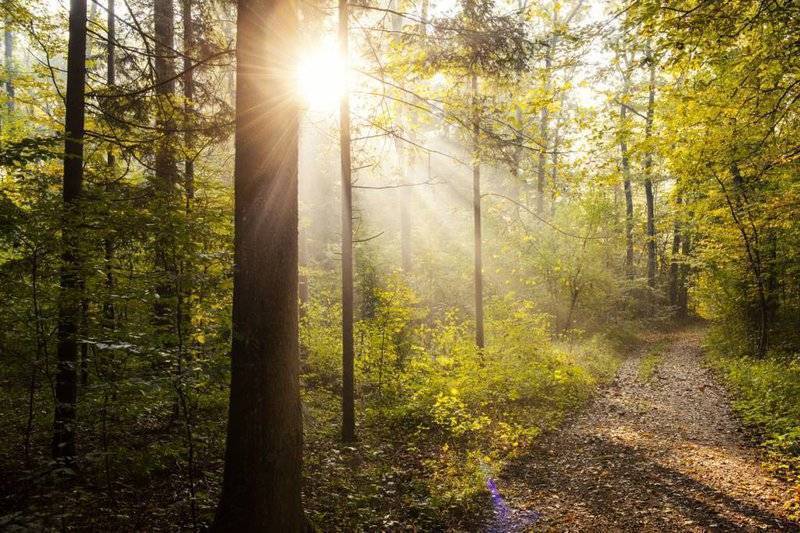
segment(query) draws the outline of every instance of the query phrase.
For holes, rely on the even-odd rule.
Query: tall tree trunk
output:
[[[688,259],[691,249],[691,238],[687,228],[684,227],[682,233],[681,253],[683,262],[680,266],[679,278],[678,299],[677,303],[678,307],[677,317],[682,319],[687,317],[688,313],[688,284],[689,266]]]
[[[173,0],[154,0],[154,64],[156,103],[156,127],[162,136],[157,143],[155,151],[155,171],[154,182],[156,198],[154,208],[160,219],[154,243],[154,256],[159,278],[155,288],[157,299],[154,306],[155,322],[166,346],[171,347],[175,345],[175,304],[178,267],[175,255],[175,235],[174,218],[177,207],[176,186],[178,182],[178,173],[175,152],[176,148],[175,89],[176,72],[175,67],[174,33],[175,19]]]
[[[669,275],[669,291],[670,305],[674,306],[677,304],[679,295],[679,274],[680,264],[678,257],[681,245],[681,227],[679,218],[680,214],[680,207],[683,201],[679,193],[676,198],[676,202],[675,219],[673,229],[673,237]]]
[[[184,164],[184,185],[186,193],[186,212],[190,211],[195,190],[194,175],[194,156],[192,152],[194,144],[193,121],[194,75],[192,60],[192,55],[194,51],[194,25],[192,17],[192,0],[181,0],[183,31],[183,70],[184,124],[184,140],[186,156]]]
[[[473,208],[474,230],[474,270],[475,326],[476,344],[479,349],[483,349],[485,344],[484,331],[483,288],[482,257],[481,193],[480,160],[480,112],[478,98],[478,80],[477,75],[474,71],[471,76],[471,83],[473,114]]]
[[[108,231],[103,240],[104,256],[105,283],[107,292],[103,306],[103,316],[104,324],[107,329],[114,329],[115,313],[114,306],[111,294],[114,286],[113,263],[115,252],[115,245],[112,232]],[[107,63],[106,84],[109,89],[115,86],[116,71],[115,66],[116,57],[115,46],[116,33],[115,28],[116,21],[115,8],[115,0],[107,0],[107,35],[106,58]],[[114,180],[115,158],[113,151],[109,146],[106,156],[107,160],[108,179],[105,187],[108,194],[112,191]]]
[[[235,216],[231,388],[225,464],[221,498],[212,530],[230,532],[303,531],[304,523],[301,494],[302,422],[299,389],[298,309],[298,107],[294,91],[292,68],[296,61],[297,21],[296,3],[288,0],[239,0],[238,13],[235,156]]]
[[[556,205],[556,200],[558,197],[558,175],[559,153],[561,138],[561,112],[560,110],[554,125],[551,161],[551,184],[552,188],[550,209],[551,217],[555,215]],[[562,95],[560,108],[562,108],[564,99],[563,95]]]
[[[544,105],[541,110],[540,115],[540,132],[541,143],[537,167],[537,196],[536,211],[539,216],[544,215],[544,202],[546,179],[546,156],[549,145],[548,133],[549,113],[548,105]],[[545,96],[549,97],[551,81],[552,55],[553,51],[552,46],[555,42],[555,36],[550,39],[551,46],[547,50],[545,54]]]
[[[154,0],[154,29],[155,53],[154,64],[157,101],[156,124],[163,137],[158,143],[156,148],[155,163],[156,185],[162,189],[162,193],[173,195],[178,176],[174,145],[176,128],[173,105],[174,101],[176,71],[175,70],[174,32],[175,18],[173,0]]]
[[[412,268],[411,237],[411,225],[410,208],[412,197],[409,185],[407,169],[413,161],[410,155],[406,154],[400,139],[395,139],[395,147],[398,159],[398,163],[400,218],[401,265],[404,272],[411,272]],[[395,36],[399,36],[402,30],[402,19],[395,1],[393,0],[391,8],[398,12],[392,14],[392,29]],[[422,16],[417,30],[424,36],[426,31]],[[403,112],[399,108],[397,121],[402,124]],[[402,80],[396,80],[397,84],[402,87]],[[396,42],[400,42],[399,37],[394,37]]]
[[[656,68],[655,60],[648,42],[647,55],[647,60],[649,67],[649,86],[648,103],[645,128],[645,138],[647,145],[644,163],[644,185],[646,201],[646,214],[647,220],[646,224],[647,240],[647,278],[649,287],[655,287],[656,277],[656,253],[653,186],[652,182],[653,150],[651,145],[654,115]]]
[[[77,391],[77,359],[78,353],[77,332],[81,310],[82,266],[80,248],[80,208],[83,192],[83,154],[86,64],[86,34],[87,12],[86,0],[70,0],[65,126],[65,144],[63,188],[62,251],[57,338],[58,361],[55,392],[56,396],[52,450],[53,458],[70,464],[75,454],[75,427]]]
[[[634,278],[633,259],[634,254],[633,247],[633,200],[630,163],[630,158],[624,131],[627,111],[626,107],[623,103],[620,107],[620,120],[622,125],[623,131],[620,136],[620,149],[626,212],[625,219],[625,234],[626,246],[625,269],[626,275],[630,279]]]
[[[342,440],[349,443],[355,439],[354,384],[353,297],[353,261],[351,157],[349,87],[345,87],[340,98],[340,160],[341,164],[342,212],[342,339],[343,382],[342,399]],[[340,54],[345,65],[349,65],[349,13],[347,0],[339,0],[339,36]]]

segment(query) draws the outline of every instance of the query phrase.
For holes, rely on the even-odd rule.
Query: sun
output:
[[[297,90],[304,104],[308,109],[322,111],[331,111],[337,108],[341,96],[346,87],[347,81],[347,67],[345,62],[337,52],[335,47],[309,50],[300,57],[297,66],[296,78]]]

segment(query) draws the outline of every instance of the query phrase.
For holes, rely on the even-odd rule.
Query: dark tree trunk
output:
[[[340,141],[342,204],[342,343],[343,379],[342,402],[342,440],[349,443],[355,439],[354,385],[353,296],[353,262],[351,154],[349,88],[346,87],[341,95],[340,106]],[[339,0],[339,39],[341,56],[348,65],[349,49],[348,0]]]
[[[305,528],[301,496],[302,423],[299,390],[298,318],[298,114],[292,74],[297,36],[296,3],[285,0],[239,0],[238,15],[235,157],[235,218],[231,388],[225,464],[221,499],[212,530],[231,532],[298,532]]]
[[[164,345],[169,348],[175,345],[175,307],[178,266],[175,255],[175,235],[174,218],[178,203],[177,193],[178,174],[176,157],[175,79],[176,75],[175,64],[174,35],[175,17],[173,0],[154,0],[154,64],[156,103],[156,127],[162,137],[156,143],[154,187],[156,196],[153,208],[159,218],[154,244],[155,263],[158,270],[158,279],[155,289],[157,297],[154,307],[155,321]]]
[[[648,46],[647,59],[649,66],[649,89],[645,131],[645,139],[648,144],[644,162],[644,185],[646,202],[647,259],[647,278],[649,287],[655,287],[656,277],[656,253],[653,186],[652,182],[653,152],[649,144],[652,138],[652,134],[654,115],[656,66],[654,57]]]
[[[186,212],[190,211],[195,190],[194,175],[194,157],[193,153],[194,139],[192,119],[194,91],[194,74],[192,62],[192,55],[194,51],[194,24],[192,18],[192,0],[181,0],[183,31],[183,70],[184,124],[184,140],[186,156],[184,163],[184,185],[186,193]]]
[[[56,459],[69,464],[75,456],[75,420],[76,416],[78,347],[77,334],[81,311],[82,264],[80,255],[80,206],[83,190],[83,153],[86,67],[86,29],[87,15],[86,0],[70,0],[65,126],[65,147],[63,185],[62,252],[57,337],[57,347],[58,361],[55,392],[56,400],[52,449],[52,455]]]
[[[157,127],[164,137],[156,145],[155,165],[156,185],[168,194],[173,194],[178,176],[175,154],[175,132],[176,128],[173,104],[173,99],[175,91],[175,66],[174,33],[175,18],[174,7],[172,0],[154,0],[154,34],[155,48],[154,69],[157,99],[156,122]]]
[[[115,252],[115,244],[112,234],[109,230],[103,240],[104,256],[105,283],[107,292],[103,306],[103,319],[106,329],[114,329],[115,313],[114,304],[111,296],[114,286],[113,264]],[[115,0],[108,0],[107,7],[107,43],[106,52],[107,70],[106,83],[108,88],[112,88],[115,84],[116,74],[115,64],[116,58],[115,44],[116,35],[115,26],[116,22],[115,7]],[[113,151],[109,147],[107,154],[108,179],[106,187],[106,192],[112,192],[114,180],[115,158]]]
[[[471,78],[471,82],[473,113],[473,207],[474,229],[474,281],[475,315],[476,329],[475,327],[476,344],[479,349],[483,349],[485,344],[484,331],[483,288],[482,257],[481,193],[480,160],[480,112],[478,98],[478,76],[473,72]]]
[[[686,318],[688,314],[688,282],[689,268],[688,259],[691,249],[691,239],[689,234],[687,228],[683,228],[682,236],[681,251],[683,262],[680,267],[678,294],[678,299],[677,303],[678,307],[678,318]]]

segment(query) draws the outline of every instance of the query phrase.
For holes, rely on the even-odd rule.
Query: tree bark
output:
[[[183,62],[184,134],[184,149],[186,153],[184,164],[184,184],[186,196],[185,205],[187,213],[191,210],[191,203],[194,198],[195,189],[194,176],[194,158],[193,154],[194,138],[192,123],[194,88],[194,72],[191,58],[194,51],[194,24],[192,18],[192,0],[181,0],[183,31]]]
[[[678,318],[682,319],[687,317],[688,313],[688,284],[689,266],[688,259],[691,249],[691,238],[687,228],[683,228],[682,236],[681,251],[683,259],[683,263],[680,267],[678,295],[678,299],[677,303],[678,307]]]
[[[478,98],[478,81],[477,74],[473,72],[471,76],[471,83],[473,114],[473,208],[474,230],[474,282],[475,316],[476,327],[475,328],[476,344],[479,349],[483,349],[485,345],[484,332],[483,289],[482,256],[481,194],[480,157],[480,112]]]
[[[114,285],[113,263],[115,252],[115,244],[113,236],[109,230],[103,239],[105,282],[107,292],[103,306],[103,314],[104,326],[108,329],[114,329],[115,313],[113,300],[111,295]],[[108,88],[115,87],[116,71],[116,55],[115,44],[116,34],[115,27],[116,23],[115,6],[115,0],[107,0],[107,33],[106,56],[107,65],[106,74],[106,83]],[[106,185],[106,193],[111,192],[114,180],[115,158],[113,150],[109,148],[106,155],[109,178]]]
[[[342,441],[351,443],[355,437],[354,386],[353,295],[353,257],[351,156],[349,87],[345,87],[340,98],[340,150],[342,201],[342,341],[343,380],[342,401]],[[345,65],[349,65],[349,28],[348,21],[349,13],[347,0],[339,0],[339,36],[340,54]]]
[[[395,147],[398,159],[398,163],[400,218],[401,265],[404,272],[409,273],[412,269],[411,232],[411,224],[410,209],[412,197],[409,185],[407,169],[413,161],[411,157],[406,154],[400,139],[395,139]],[[398,12],[392,14],[392,31],[399,36],[402,30],[402,18],[394,0],[391,8]],[[426,31],[424,21],[424,12],[418,25],[418,30],[423,37]],[[397,121],[402,124],[403,113],[401,107],[398,111]],[[397,84],[402,87],[404,81],[396,80]],[[423,5],[423,11],[427,8]],[[399,37],[395,40],[399,42]]]
[[[172,0],[154,0],[154,32],[155,48],[154,69],[157,100],[156,124],[163,137],[156,147],[155,163],[156,185],[168,194],[172,194],[178,178],[174,141],[176,127],[173,106],[176,73],[175,68],[174,33],[175,18],[174,7]]]
[[[78,345],[77,336],[81,310],[82,265],[80,249],[80,206],[83,194],[83,150],[85,110],[86,44],[86,32],[87,14],[86,0],[70,0],[65,127],[65,146],[63,184],[62,253],[60,275],[60,289],[58,307],[57,348],[58,360],[55,392],[56,400],[52,446],[52,454],[55,459],[68,464],[72,462],[75,455],[75,421],[76,417]]]
[[[656,277],[656,253],[653,186],[652,182],[653,152],[650,142],[651,142],[654,117],[655,91],[656,67],[655,61],[648,43],[647,54],[647,61],[649,65],[649,86],[648,103],[645,128],[645,138],[647,145],[644,163],[644,185],[646,201],[646,214],[647,220],[646,224],[647,240],[647,278],[649,287],[655,287]]]
[[[680,264],[678,258],[681,245],[681,227],[679,218],[680,214],[680,207],[682,203],[682,199],[680,193],[676,198],[676,202],[675,219],[673,229],[673,240],[672,245],[669,275],[669,293],[670,305],[674,306],[677,304],[679,295],[679,276]]]
[[[549,117],[549,109],[547,105],[543,105],[540,114],[540,131],[541,143],[537,167],[537,196],[536,211],[539,216],[543,215],[544,211],[544,203],[546,179],[546,155],[549,145],[548,133]],[[552,47],[555,43],[554,35],[550,40],[550,45],[545,54],[545,96],[549,97],[551,81],[552,55]]]
[[[635,274],[633,264],[634,260],[633,239],[634,212],[630,162],[630,156],[627,143],[627,98],[629,93],[630,83],[630,73],[626,64],[626,69],[623,74],[624,78],[620,106],[620,133],[619,142],[624,193],[625,199],[625,231],[626,253],[624,264],[625,273],[628,279],[633,279]],[[625,56],[627,58],[627,52]]]
[[[305,529],[301,495],[302,422],[299,389],[298,308],[298,105],[295,98],[292,69],[296,61],[297,11],[295,2],[288,0],[239,0],[238,13],[235,155],[235,215],[231,390],[222,494],[212,530],[230,532],[296,532]]]
[[[174,41],[175,14],[173,0],[154,0],[154,66],[156,105],[155,117],[156,127],[162,136],[155,148],[154,188],[156,197],[153,208],[160,220],[154,240],[154,254],[158,277],[155,289],[157,297],[154,306],[155,323],[164,346],[171,349],[175,344],[176,288],[178,284],[178,266],[175,255],[175,231],[174,222],[175,212],[178,207],[176,192],[178,173],[176,156],[175,81],[176,75]]]

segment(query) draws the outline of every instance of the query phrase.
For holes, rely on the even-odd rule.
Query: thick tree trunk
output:
[[[485,344],[484,331],[483,288],[482,255],[481,193],[480,160],[480,112],[478,98],[478,76],[473,72],[471,78],[471,82],[473,113],[473,208],[474,230],[474,279],[475,319],[476,325],[475,332],[476,344],[479,349],[483,349]]]
[[[56,400],[52,452],[54,459],[70,464],[75,456],[75,428],[77,389],[77,364],[78,350],[77,335],[81,309],[82,266],[80,250],[80,207],[83,191],[83,153],[86,63],[86,31],[87,15],[86,0],[70,0],[65,126],[65,147],[63,185],[62,253],[57,336],[58,361],[55,392]]]
[[[654,200],[652,179],[653,157],[653,150],[649,143],[651,142],[654,116],[655,92],[656,64],[648,45],[647,57],[649,66],[649,89],[645,131],[645,139],[648,144],[644,162],[644,185],[646,201],[646,214],[647,220],[646,224],[647,240],[647,278],[649,287],[655,287],[656,277],[656,253],[654,207]]]
[[[154,0],[154,66],[156,102],[155,123],[161,137],[155,146],[155,166],[154,187],[156,196],[154,208],[160,220],[154,242],[154,255],[159,278],[155,288],[157,299],[154,306],[155,321],[164,346],[175,347],[175,307],[178,266],[175,255],[175,238],[174,215],[179,206],[176,187],[178,180],[176,154],[175,79],[176,75],[174,41],[175,16],[173,0]]]
[[[155,164],[156,186],[169,195],[174,194],[174,188],[178,180],[177,164],[175,157],[175,140],[176,126],[173,105],[173,99],[175,91],[175,66],[174,33],[175,18],[174,7],[172,0],[154,0],[154,29],[155,53],[154,64],[157,101],[156,126],[163,135],[156,147]]]
[[[235,157],[235,217],[231,392],[222,494],[212,530],[231,532],[295,532],[304,530],[301,490],[302,424],[299,390],[298,323],[298,107],[295,99],[292,68],[296,61],[297,21],[296,3],[286,0],[239,0],[238,15]]]
[[[353,261],[351,155],[349,87],[344,88],[340,102],[340,145],[342,200],[342,343],[343,350],[342,437],[343,442],[352,442],[355,438],[354,385],[353,296]],[[339,0],[339,32],[340,54],[345,64],[349,64],[349,13],[347,0]]]

